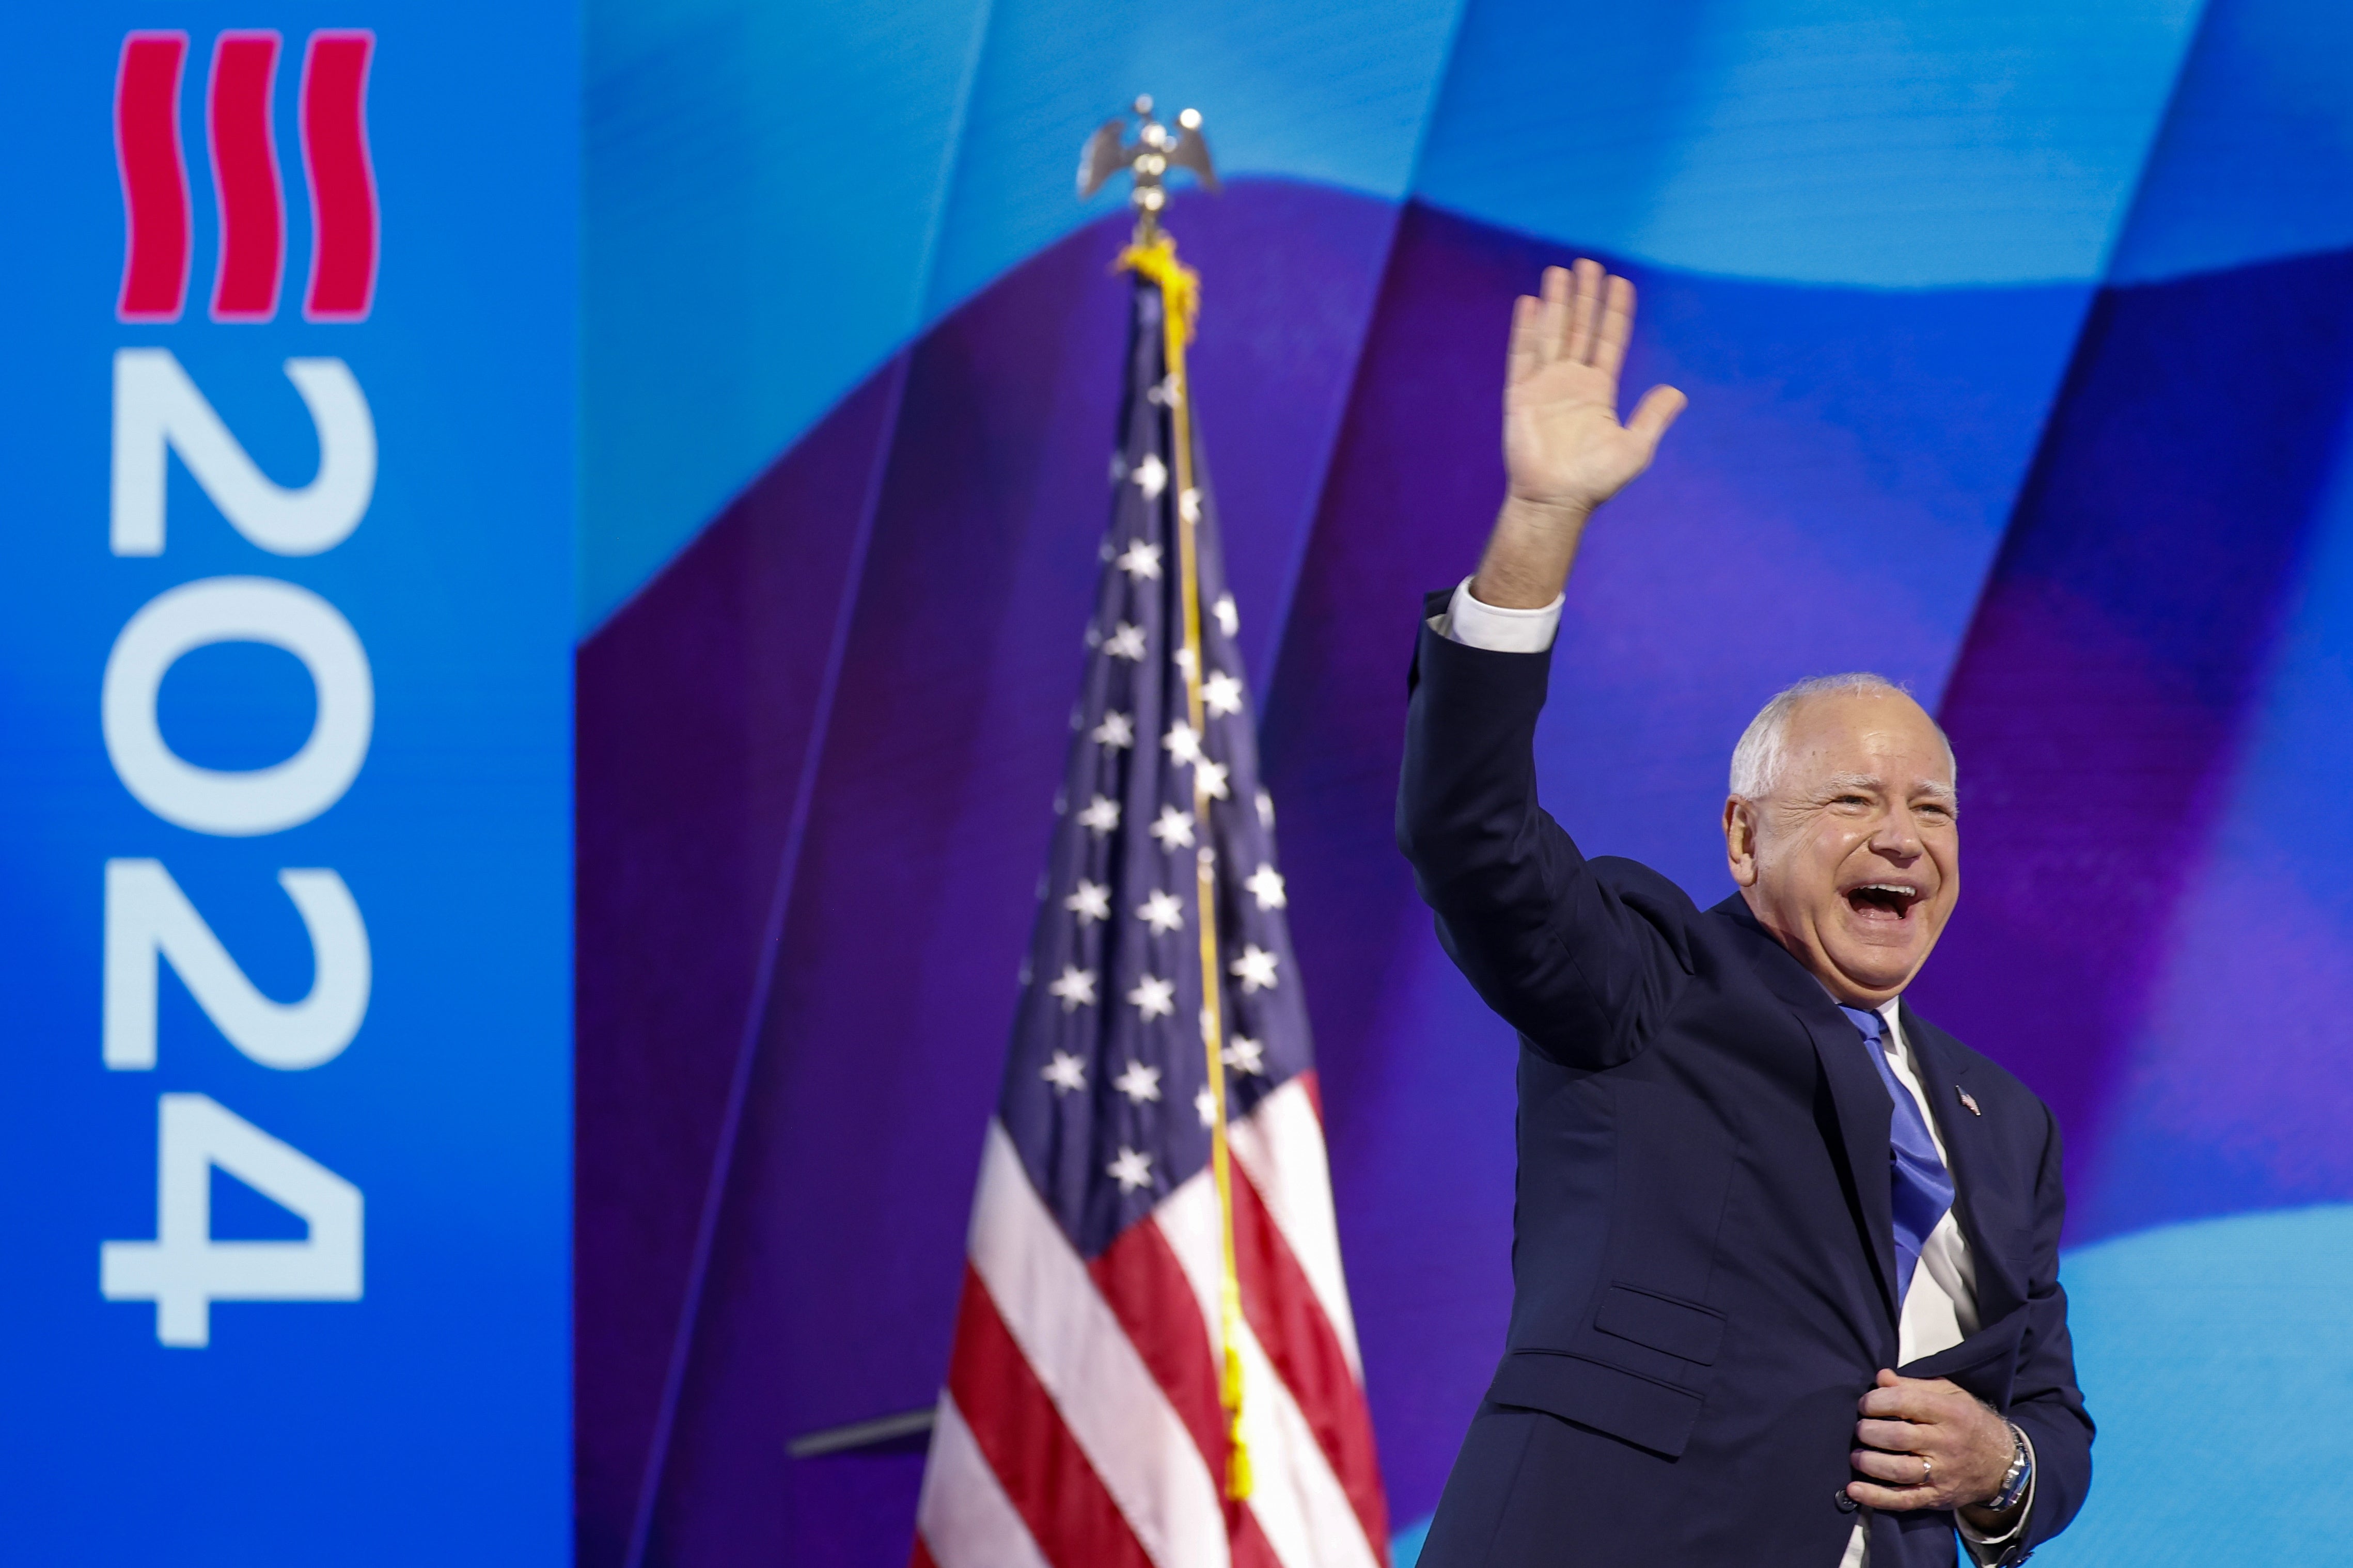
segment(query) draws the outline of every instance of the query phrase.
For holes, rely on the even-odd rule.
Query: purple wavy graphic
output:
[[[1031,259],[923,336],[784,458],[580,651],[578,1347],[582,1562],[703,1563],[773,1554],[807,1564],[896,1561],[910,1537],[920,1448],[784,1461],[794,1435],[929,1404],[943,1373],[976,1153],[1001,1064],[1103,526],[1122,321],[1113,227],[1099,225]],[[1658,468],[1602,520],[1572,588],[1540,750],[1551,805],[1595,850],[1641,856],[1710,900],[1726,889],[1714,825],[1729,745],[1757,703],[1787,680],[1828,668],[1880,668],[1940,705],[1959,745],[1969,834],[1968,897],[1919,994],[1926,1010],[2025,1075],[2067,1118],[2080,1237],[2353,1191],[2321,1119],[2276,1120],[2284,1068],[2185,1112],[2178,1083],[2211,1070],[2192,974],[2249,958],[2209,928],[2261,900],[2234,844],[2262,831],[2265,779],[2295,763],[2271,688],[2334,479],[2352,358],[2346,257],[2322,257],[2162,286],[1893,292],[1766,286],[1631,269],[1645,296],[1630,381],[1674,380],[1694,400]],[[1242,183],[1175,221],[1208,288],[1195,374],[1286,852],[1299,959],[1320,1044],[1340,1220],[1394,1517],[1427,1511],[1492,1363],[1508,1297],[1513,1043],[1440,955],[1389,837],[1406,664],[1419,594],[1467,573],[1500,489],[1494,393],[1509,297],[1567,250],[1436,212],[1300,185]],[[2306,925],[2299,963],[2348,970],[2353,925],[2337,882],[2305,868],[2332,921]],[[2291,992],[2316,1017],[2348,999],[2326,977]],[[2333,1060],[2301,1086],[2341,1104],[2349,1068]],[[2246,1129],[2277,1124],[2295,1148],[2252,1148]]]

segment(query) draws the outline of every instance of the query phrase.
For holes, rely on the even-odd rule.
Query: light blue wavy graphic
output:
[[[2353,1205],[2339,1205],[2204,1221],[2125,1237],[2070,1253],[2063,1267],[2081,1384],[2099,1428],[2092,1496],[2072,1529],[2037,1555],[2054,1568],[2132,1564],[2134,1568],[2321,1567],[2348,1560],[2346,1515],[2353,1503],[2353,1426],[2338,1417],[2353,1377]],[[1392,1538],[1395,1568],[1414,1568],[1430,1521],[1425,1516]]]
[[[1894,289],[2095,279],[2121,225],[2196,21],[2196,0],[2105,0],[2056,9],[2026,0],[1937,0],[1896,9],[1862,0],[1687,0],[1635,10],[1514,0],[1318,0],[1271,6],[1220,0],[1175,10],[1123,0],[915,0],[895,6],[763,6],[747,0],[610,1],[591,8],[587,34],[581,625],[595,626],[849,388],[956,303],[1116,202],[1073,200],[1071,176],[1082,136],[1137,90],[1202,108],[1219,163],[1229,174],[1314,180],[1397,201],[1412,195],[1486,221],[1673,268],[1748,279]]]

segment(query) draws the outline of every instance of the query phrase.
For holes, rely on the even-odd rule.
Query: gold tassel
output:
[[[1177,263],[1174,237],[1163,233],[1145,245],[1131,245],[1121,252],[1113,263],[1113,270],[1132,270],[1160,286],[1171,321],[1182,322],[1182,342],[1191,342],[1198,306],[1199,280],[1198,273]],[[1181,361],[1167,367],[1170,371],[1181,371]]]

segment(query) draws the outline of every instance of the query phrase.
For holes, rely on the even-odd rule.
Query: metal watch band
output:
[[[2012,1461],[2004,1475],[2000,1489],[1985,1506],[1995,1512],[2006,1511],[2016,1505],[2031,1481],[2032,1467],[2030,1451],[2022,1433],[2013,1423],[2007,1424],[2013,1438],[2014,1450]]]

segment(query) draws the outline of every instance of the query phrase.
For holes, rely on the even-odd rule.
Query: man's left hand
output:
[[[1859,1503],[1884,1510],[1971,1509],[1996,1497],[2016,1450],[2008,1423],[1949,1379],[1907,1379],[1883,1368],[1877,1374],[1875,1386],[1862,1397],[1851,1466],[1865,1479],[1849,1483],[1846,1494]]]

